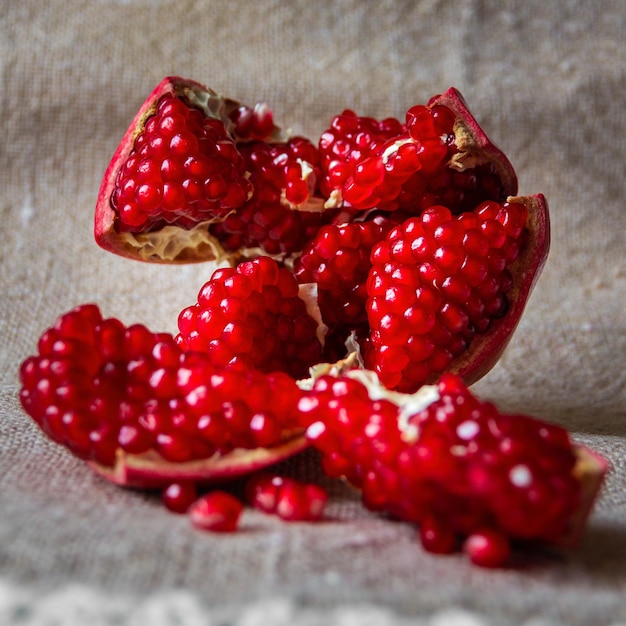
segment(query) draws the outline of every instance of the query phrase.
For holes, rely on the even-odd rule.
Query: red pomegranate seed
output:
[[[511,548],[509,540],[503,533],[493,529],[476,530],[465,540],[464,547],[465,552],[473,564],[483,567],[494,568],[501,567],[506,564],[510,557]]]
[[[243,504],[235,497],[225,492],[216,490],[211,492],[197,500],[190,506],[187,512],[193,525],[199,529],[217,532],[232,532],[237,529],[243,508]]]
[[[162,500],[167,509],[176,513],[186,513],[191,505],[197,500],[197,490],[195,484],[190,482],[177,482],[171,484],[164,489],[162,493]]]

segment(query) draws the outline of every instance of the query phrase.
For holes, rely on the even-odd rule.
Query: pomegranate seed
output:
[[[217,532],[232,532],[236,530],[238,526],[240,517],[243,510],[243,504],[235,497],[225,492],[216,490],[211,492],[195,501],[189,508],[187,512],[193,525],[199,529]]]
[[[510,557],[510,543],[507,537],[502,533],[496,530],[490,529],[476,530],[467,538],[464,544],[464,550],[473,564],[483,567],[494,568],[504,566]]]
[[[197,492],[195,484],[188,482],[172,483],[163,490],[162,495],[162,500],[167,509],[176,513],[186,513],[191,505],[197,500]]]

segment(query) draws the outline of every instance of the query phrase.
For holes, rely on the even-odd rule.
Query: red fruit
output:
[[[189,516],[192,524],[199,529],[217,532],[232,532],[236,530],[238,526],[240,517],[243,510],[243,506],[241,502],[233,496],[223,491],[212,491],[192,504],[188,511]]]
[[[502,204],[491,201],[484,202],[472,213],[453,216],[446,207],[436,206],[392,229],[383,240],[372,249],[372,264],[367,283],[367,315],[371,333],[365,352],[365,365],[377,372],[385,386],[403,391],[414,391],[425,382],[432,381],[443,371],[457,372],[469,383],[484,375],[496,362],[511,336],[546,258],[549,245],[549,227],[547,206],[542,196],[513,198]]]
[[[296,378],[307,377],[309,367],[321,360],[321,345],[317,337],[317,323],[309,314],[304,300],[299,297],[299,288],[293,274],[268,257],[259,257],[251,261],[243,262],[235,268],[218,269],[200,291],[197,303],[184,309],[179,316],[179,334],[176,339],[183,349],[207,353],[215,364],[222,366],[236,366],[261,370],[265,372],[282,371]]]
[[[563,428],[525,416],[502,414],[491,404],[475,398],[456,375],[443,375],[437,386],[426,386],[413,395],[390,392],[381,386],[374,374],[365,370],[353,370],[338,376],[322,375],[299,402],[304,422],[308,421],[307,438],[322,453],[324,470],[331,476],[343,476],[361,490],[364,504],[373,510],[386,511],[394,517],[421,525],[425,548],[439,553],[452,549],[455,537],[467,537],[488,527],[512,539],[537,540],[565,544],[580,531],[606,470],[606,462],[592,453],[572,444]]]
[[[104,249],[132,258],[149,261],[184,262],[222,257],[224,253],[207,231],[206,223],[224,219],[229,213],[243,205],[252,192],[241,156],[235,146],[234,126],[229,116],[237,109],[238,104],[221,96],[197,82],[177,77],[166,77],[154,90],[140,108],[120,143],[103,177],[95,212],[95,239]]]
[[[490,529],[474,531],[464,542],[464,550],[473,564],[485,567],[489,567],[493,568],[505,565],[509,558],[511,549],[509,540],[504,534],[496,530]]]
[[[304,483],[293,479],[272,474],[262,473],[250,478],[246,486],[247,498],[251,505],[264,512],[277,515],[282,519],[288,521],[316,521],[322,518],[328,497],[326,491],[317,485]]]
[[[222,222],[212,226],[211,231],[226,250],[233,252],[244,252],[249,249],[259,249],[266,255],[291,255],[299,251],[308,240],[315,235],[322,223],[323,199],[316,195],[319,172],[319,156],[316,148],[305,138],[295,137],[284,143],[253,142],[239,146],[254,189],[253,195],[240,209],[229,216]]]
[[[164,486],[176,482],[204,482],[248,473],[302,450],[306,444],[302,436],[296,406],[301,393],[292,378],[280,373],[267,375],[255,370],[226,369],[215,365],[207,355],[182,351],[171,335],[151,332],[142,325],[126,327],[116,319],[104,319],[95,305],[83,305],[58,318],[54,326],[43,334],[39,342],[39,355],[27,358],[20,370],[21,385],[20,399],[25,410],[49,437],[92,465],[94,469],[113,482],[134,486]]]
[[[176,513],[186,513],[191,505],[197,500],[197,490],[195,484],[190,482],[175,482],[167,486],[162,493],[162,500],[167,509]]]

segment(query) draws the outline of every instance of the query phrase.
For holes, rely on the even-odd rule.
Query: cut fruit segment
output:
[[[92,465],[99,473],[117,484],[137,486],[164,486],[177,481],[207,482],[236,476],[262,468],[298,452],[306,446],[296,406],[300,395],[296,382],[286,374],[218,367],[204,354],[182,351],[171,335],[151,332],[142,325],[124,326],[117,318],[104,319],[96,305],[83,305],[59,317],[54,326],[43,334],[39,342],[39,354],[28,358],[22,365],[20,399],[25,410],[49,437]]]
[[[423,387],[414,394],[394,393],[383,387],[374,373],[366,370],[350,370],[333,376],[331,371],[320,375],[299,402],[304,422],[308,421],[307,438],[322,454],[323,467],[329,475],[345,478],[361,490],[364,503],[370,509],[389,513],[396,518],[421,525],[425,548],[445,553],[455,547],[449,533],[460,539],[488,529],[516,541],[539,541],[570,546],[579,536],[607,470],[607,462],[594,453],[572,443],[564,428],[526,416],[503,414],[492,404],[478,400],[455,374],[444,374],[436,385]]]
[[[444,371],[458,372],[469,384],[484,375],[496,362],[512,336],[533,287],[543,267],[549,249],[549,225],[547,205],[542,195],[527,198],[513,197],[502,203],[487,200],[473,211],[454,216],[446,207],[435,206],[393,228],[372,250],[368,279],[366,308],[370,334],[364,345],[365,365],[378,373],[383,383],[390,388],[410,392],[435,379]]]
[[[95,212],[95,240],[106,250],[138,260],[170,263],[222,259],[227,256],[221,246],[208,231],[209,224],[221,220],[244,204],[253,193],[242,158],[236,146],[239,104],[194,81],[178,77],[166,77],[153,91],[140,108],[121,141],[103,177]],[[266,140],[273,141],[283,138],[280,129],[273,127]]]

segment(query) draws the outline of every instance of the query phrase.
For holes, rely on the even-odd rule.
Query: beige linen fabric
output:
[[[626,375],[625,175],[625,58],[626,6],[622,0],[495,1],[457,0],[247,2],[172,0],[22,1],[0,3],[1,144],[0,149],[0,623],[45,623],[45,617],[66,606],[66,623],[236,624],[611,624],[626,623]],[[538,551],[521,556],[517,567],[494,572],[471,567],[462,557],[432,557],[421,550],[413,528],[363,510],[355,493],[324,480],[312,452],[286,464],[286,471],[328,484],[332,495],[328,520],[320,525],[286,524],[248,510],[240,534],[218,537],[193,531],[185,519],[167,513],[153,494],[121,490],[101,480],[63,450],[49,443],[19,409],[17,373],[20,362],[35,349],[38,335],[61,313],[81,302],[97,302],[106,315],[174,332],[178,310],[193,301],[212,266],[158,267],[126,260],[101,251],[92,240],[92,213],[102,173],[132,116],[150,90],[167,74],[187,75],[243,102],[269,101],[280,124],[314,139],[343,107],[378,117],[396,115],[453,85],[462,91],[480,122],[517,168],[522,193],[544,192],[551,206],[553,243],[550,257],[519,328],[500,364],[474,390],[506,407],[560,422],[611,460],[612,470],[580,550],[565,554]]]

